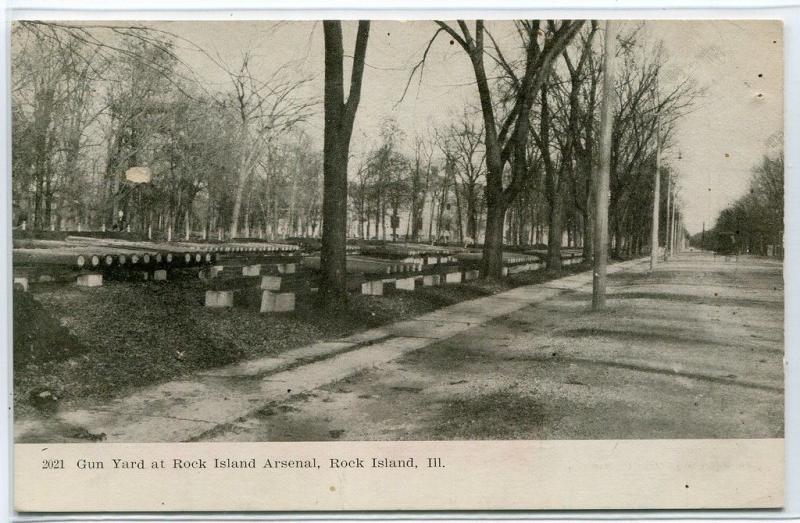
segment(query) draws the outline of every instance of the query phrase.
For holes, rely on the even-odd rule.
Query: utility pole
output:
[[[612,20],[605,20],[603,88],[600,129],[600,165],[595,177],[595,220],[592,309],[596,311],[604,309],[606,302],[606,282],[608,239],[608,221],[609,187],[611,156],[611,140],[613,120],[613,100],[616,60],[616,38],[617,22]]]
[[[675,198],[672,198],[671,212],[670,216],[670,220],[668,224],[669,242],[669,251],[671,255],[674,250],[675,244],[675,232],[676,216],[675,218],[676,211],[676,207]]]
[[[705,222],[703,222],[702,225],[701,242],[701,246],[700,248],[701,252],[704,251],[705,243],[705,239],[704,241],[705,235]]]
[[[660,113],[658,91],[658,79],[656,79],[655,88],[656,110],[656,147],[654,191],[651,233],[651,246],[650,271],[654,270],[657,262],[659,239],[660,189],[660,168],[661,142]]]
[[[672,243],[671,245],[671,218],[673,217],[671,213],[672,198],[671,169],[668,172],[667,199],[666,211],[667,213],[665,235],[665,246],[664,259],[666,262],[671,254]]]
[[[674,253],[678,248],[678,239],[677,235],[678,223],[678,218],[677,213],[678,209],[673,209],[673,217],[672,240],[672,248],[671,252]]]

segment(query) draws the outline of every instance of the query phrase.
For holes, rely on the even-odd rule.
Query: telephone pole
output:
[[[604,309],[606,302],[606,281],[607,263],[609,186],[611,155],[611,139],[613,120],[613,100],[616,60],[616,39],[617,21],[607,20],[605,22],[603,88],[600,129],[600,165],[595,177],[595,220],[592,309],[596,311]]]
[[[657,261],[659,241],[660,188],[661,133],[660,122],[661,124],[658,91],[658,79],[656,79],[655,89],[656,109],[656,147],[654,192],[651,233],[651,247],[650,268],[651,272],[655,268]]]
[[[673,197],[672,200],[670,220],[668,224],[669,240],[669,253],[671,256],[675,248],[676,234],[676,214],[677,210],[676,205],[676,198]]]
[[[673,218],[671,209],[672,201],[671,169],[668,172],[667,198],[666,213],[667,211],[665,234],[665,243],[664,260],[667,261],[671,253],[672,246],[671,241],[671,219]]]
[[[705,222],[702,223],[701,243],[700,250],[703,251],[705,246],[705,239],[704,241],[705,235]]]

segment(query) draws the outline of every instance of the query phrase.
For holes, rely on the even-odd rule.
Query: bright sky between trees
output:
[[[673,166],[678,174],[679,198],[683,202],[685,225],[691,234],[712,226],[718,212],[747,191],[752,168],[766,152],[775,152],[783,147],[783,43],[781,22],[768,20],[672,21],[624,21],[620,32],[638,30],[637,39],[649,48],[661,42],[668,61],[663,73],[662,90],[688,75],[704,93],[678,124],[671,147],[664,152],[663,161]],[[460,114],[465,105],[478,105],[471,67],[462,50],[441,33],[428,54],[422,79],[415,75],[404,98],[403,93],[411,72],[436,29],[430,21],[381,21],[372,23],[361,99],[351,151],[355,156],[376,144],[381,125],[388,118],[394,119],[409,141],[418,133],[424,135]],[[238,21],[234,22],[159,22],[146,25],[178,35],[177,53],[210,91],[230,88],[221,64],[233,70],[241,63],[243,51],[251,51],[251,69],[266,79],[278,68],[291,61],[288,71],[315,76],[308,86],[308,94],[321,96],[323,83],[323,48],[321,23],[315,22]],[[322,107],[308,125],[307,132],[321,145]],[[355,24],[345,23],[345,50],[352,49]],[[512,28],[496,21],[491,23],[499,40]],[[204,49],[208,57],[193,47]]]

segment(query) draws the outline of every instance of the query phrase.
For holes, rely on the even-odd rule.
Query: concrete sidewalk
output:
[[[197,373],[182,379],[143,389],[131,395],[106,404],[92,406],[79,410],[61,411],[49,420],[18,420],[15,424],[16,442],[45,442],[98,440],[120,442],[174,442],[206,439],[268,404],[287,401],[363,370],[376,367],[433,344],[453,337],[498,318],[591,284],[591,273],[585,272],[543,284],[519,287],[509,291],[452,305],[414,319],[366,331],[344,338],[287,351],[277,356],[248,361],[227,367]],[[610,275],[622,271],[642,272],[647,266],[645,260],[636,260],[608,266]]]

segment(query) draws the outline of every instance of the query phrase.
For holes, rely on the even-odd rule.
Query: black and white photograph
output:
[[[783,207],[784,197],[782,24],[771,20],[540,20],[292,21],[14,21],[11,31],[14,439],[18,443],[520,440],[783,438]]]

